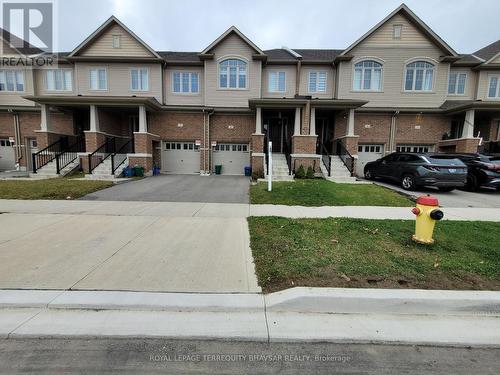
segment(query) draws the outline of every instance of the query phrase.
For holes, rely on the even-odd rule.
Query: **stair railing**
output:
[[[116,146],[116,137],[108,137],[105,142],[101,145],[93,152],[88,155],[88,173],[91,174],[96,167],[102,163],[115,152]]]
[[[331,156],[328,152],[324,144],[322,142],[321,145],[321,153],[322,161],[327,171],[328,177],[332,176],[331,175]]]
[[[129,138],[123,145],[117,149],[115,153],[111,155],[111,175],[114,175],[116,171],[127,159],[127,154],[132,153],[134,153],[134,138]]]
[[[32,163],[33,173],[37,173],[37,170],[46,165],[50,162],[54,160],[57,154],[61,152],[62,148],[63,140],[64,137],[61,137],[59,140],[49,145],[43,149],[33,154],[32,155]]]
[[[341,140],[338,140],[337,143],[336,152],[352,176],[353,176],[354,159],[352,155],[350,154],[345,146]]]
[[[288,170],[288,174],[290,175],[292,174],[291,161],[291,155],[289,146],[287,142],[283,142],[283,151],[286,159]]]
[[[78,153],[83,151],[85,148],[85,141],[83,137],[77,136],[72,143],[64,147],[64,151],[56,155],[56,173],[60,175],[60,171],[76,160],[78,157]]]

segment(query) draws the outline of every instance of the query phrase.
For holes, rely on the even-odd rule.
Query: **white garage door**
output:
[[[0,171],[9,170],[13,170],[15,167],[15,156],[14,149],[11,145],[10,141],[7,139],[0,139]]]
[[[248,147],[248,144],[219,144],[213,148],[213,165],[222,165],[221,173],[227,175],[244,175],[244,167],[250,166],[250,155]]]
[[[358,147],[358,159],[357,163],[356,172],[358,176],[364,176],[364,167],[366,163],[376,160],[384,156],[384,145],[375,145],[371,144],[371,145],[360,144]]]
[[[174,174],[200,174],[200,155],[199,146],[196,146],[194,142],[182,142],[164,141],[162,151],[162,172]]]

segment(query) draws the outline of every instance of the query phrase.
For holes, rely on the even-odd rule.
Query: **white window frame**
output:
[[[5,89],[0,91],[0,93],[22,93],[26,92],[26,88],[25,75],[23,70],[15,69],[0,69],[0,84],[4,85]],[[14,90],[8,90],[7,81],[7,76],[11,71],[13,75],[13,81],[14,87],[13,85]],[[19,83],[18,80],[19,74],[22,78],[22,83],[23,89],[18,91],[17,87]]]
[[[489,74],[488,77],[486,90],[487,90],[486,94],[486,98],[490,100],[500,100],[500,74]],[[496,88],[496,96],[490,96],[490,89],[491,81],[494,77],[495,78],[497,79]]]
[[[393,24],[393,31],[392,35],[393,39],[400,40],[402,36],[403,26],[402,24]],[[399,34],[398,36],[397,30],[399,30]]]
[[[108,91],[109,84],[108,79],[108,69],[105,67],[91,67],[89,70],[89,90],[92,91]],[[105,82],[105,88],[103,88],[99,87],[99,70],[104,70],[106,79]],[[97,81],[98,87],[96,88],[92,88],[92,78],[91,78],[93,70],[97,70]]]
[[[434,93],[435,83],[437,73],[437,69],[438,65],[437,62],[428,58],[415,58],[406,62],[403,75],[403,92],[410,93]],[[420,90],[415,89],[416,81],[416,72],[418,68],[409,68],[409,65],[420,62],[429,64],[433,66],[432,72],[431,90],[424,90],[427,73],[427,71],[432,69],[424,68],[424,74],[422,80],[422,89]],[[406,79],[408,70],[413,70],[412,89],[406,89]]]
[[[171,72],[171,92],[176,95],[199,95],[200,91],[200,73],[197,71],[188,71],[179,70]],[[189,75],[188,81],[189,81],[188,87],[188,91],[183,91],[183,84],[182,86],[183,79],[183,75]],[[197,75],[198,87],[198,91],[192,91],[192,79],[193,75]],[[180,74],[180,88],[179,86],[180,91],[175,91],[175,74]]]
[[[248,90],[249,84],[249,64],[248,60],[240,56],[226,56],[218,60],[218,67],[217,86],[219,90]],[[229,68],[226,74],[227,76],[226,87],[221,86],[221,74],[222,70],[221,68],[222,64],[229,60],[237,60],[243,62],[245,65],[245,87],[239,87],[240,81],[240,71],[241,70],[237,69],[236,80],[236,87],[230,87],[230,77]]]
[[[319,93],[324,94],[322,93],[327,93],[328,89],[328,72],[325,70],[312,70],[308,72],[308,93]],[[325,81],[324,90],[319,90],[319,77],[321,73],[324,73],[325,77]],[[316,84],[314,90],[311,90],[311,76],[312,74],[316,74]]]
[[[113,34],[112,37],[112,48],[115,49],[120,49],[122,45],[121,40],[122,42],[122,38],[120,34]],[[119,43],[114,43],[117,41]]]
[[[358,60],[353,64],[352,73],[352,91],[357,92],[382,92],[383,90],[384,67],[384,63],[382,60],[372,57],[366,57]],[[355,83],[356,65],[365,62],[373,62],[379,64],[381,72],[380,79],[380,87],[377,89],[371,89],[372,81],[370,81],[370,89],[364,89],[363,87],[365,72],[365,70],[371,69],[371,77],[373,77],[373,72],[375,69],[375,67],[369,68],[362,67],[361,82],[360,80],[361,85],[359,89],[355,87]]]
[[[51,92],[73,92],[73,69],[59,68],[61,69],[48,69],[44,70],[44,77],[45,87],[46,91]],[[56,84],[57,81],[55,76],[57,73],[55,72],[62,72],[62,79],[63,89],[57,89]],[[49,86],[49,72],[52,72],[54,80],[53,85],[54,88],[52,90]],[[69,84],[69,88],[67,88],[66,73],[68,72],[70,73]]]
[[[149,68],[143,67],[134,67],[130,68],[130,90],[134,92],[148,92],[149,90]],[[133,87],[132,72],[137,70],[138,74],[138,83],[139,87],[135,89]],[[143,71],[147,72],[146,73],[146,83],[145,87],[143,86],[143,82],[141,74],[139,74]]]
[[[273,70],[268,72],[268,92],[273,93],[285,93],[286,91],[286,71],[278,70]],[[276,75],[276,81],[275,81],[277,86],[273,88],[272,86],[271,88],[271,77],[272,73]],[[281,73],[284,75],[283,88],[283,90],[280,90],[280,84],[279,77]]]
[[[396,152],[417,153],[421,153],[434,152],[434,145],[430,144],[397,144],[396,147]]]
[[[466,95],[467,87],[468,74],[464,71],[450,71],[448,76],[448,80],[447,95],[452,96],[462,96]],[[459,93],[457,92],[458,88],[458,84],[460,75],[465,75],[464,87],[464,91],[463,93]],[[455,80],[455,91],[451,93],[449,92],[450,88],[450,81],[453,74],[455,74],[456,75]]]

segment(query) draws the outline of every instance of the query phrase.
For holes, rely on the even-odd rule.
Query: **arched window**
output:
[[[405,91],[432,91],[433,89],[434,65],[428,62],[424,61],[416,61],[406,65],[405,82]]]
[[[355,64],[353,86],[354,90],[381,91],[382,81],[382,65],[375,61],[369,60],[365,60]]]
[[[222,61],[219,65],[219,88],[241,89],[245,89],[247,86],[247,63],[241,60],[237,59],[229,59]]]

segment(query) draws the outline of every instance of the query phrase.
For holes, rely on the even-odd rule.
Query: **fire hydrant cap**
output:
[[[417,199],[416,203],[421,205],[432,206],[439,206],[439,203],[437,198],[429,195],[425,196],[421,196]]]

